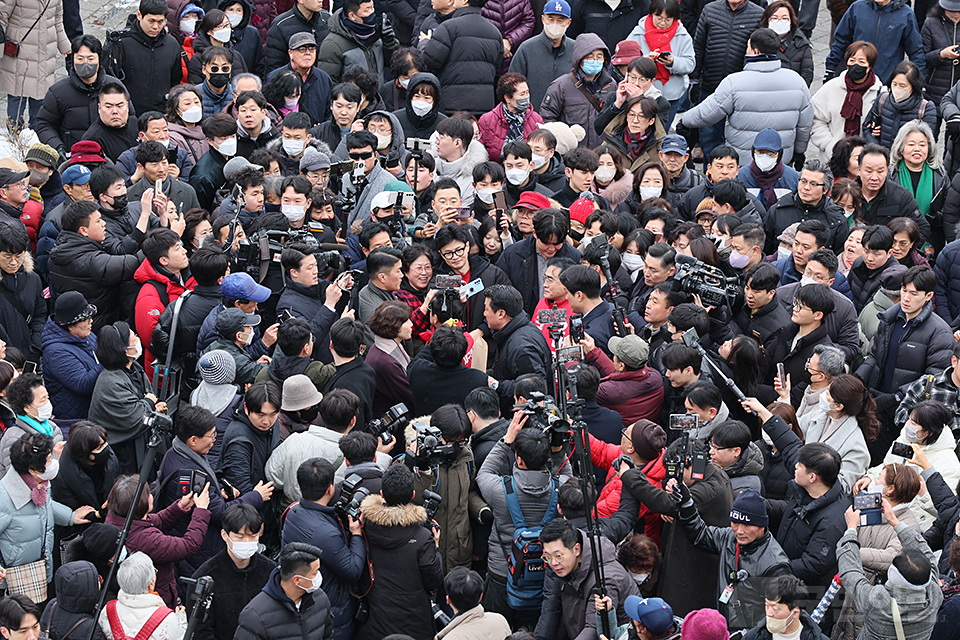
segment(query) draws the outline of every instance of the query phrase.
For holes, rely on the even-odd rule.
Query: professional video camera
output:
[[[424,490],[423,494],[424,508],[427,514],[427,518],[432,521],[442,501],[442,496],[429,490]]]
[[[372,434],[380,439],[383,444],[387,444],[391,440],[387,436],[392,435],[397,438],[401,436],[410,416],[409,411],[403,403],[398,403],[388,409],[384,415],[367,423],[364,428],[365,431]]]
[[[263,273],[269,266],[271,262],[279,262],[279,255],[286,244],[301,243],[316,249],[320,246],[316,238],[307,227],[299,229],[284,230],[275,230],[261,229],[245,240],[240,240],[236,254],[236,267],[234,272],[245,272],[259,282]]]
[[[458,453],[457,448],[454,444],[443,444],[440,428],[429,425],[416,423],[413,425],[416,432],[416,447],[417,451],[414,463],[414,468],[422,470],[452,461]]]
[[[523,405],[515,405],[514,409],[521,409],[525,415],[529,416],[528,425],[536,427],[549,436],[551,447],[560,447],[572,442],[572,429],[570,424],[564,417],[563,413],[552,397],[535,391],[529,393],[530,397]]]
[[[348,523],[348,518],[358,519],[360,512],[360,504],[371,493],[369,489],[359,486],[363,479],[358,474],[350,474],[343,482],[341,486],[339,499],[334,505],[335,510],[344,523]]]
[[[725,305],[732,308],[735,301],[740,292],[739,279],[735,277],[729,277],[720,269],[689,256],[677,253],[676,258],[676,273],[673,280],[673,290],[698,295],[705,306],[719,307]]]
[[[592,239],[592,243],[598,252],[601,264],[601,268],[606,282],[602,292],[603,296],[609,300],[613,306],[613,320],[620,336],[623,337],[627,335],[626,326],[626,312],[618,302],[623,293],[615,279],[610,266],[610,247],[606,234],[602,233]]]
[[[156,431],[162,434],[173,434],[173,421],[171,417],[165,414],[154,411],[150,411],[144,416],[143,423],[145,430]]]
[[[691,437],[691,433],[699,427],[699,417],[694,414],[670,414],[670,430],[681,431],[680,444],[675,450],[666,452],[664,456],[664,463],[665,471],[664,486],[669,479],[674,478],[679,482],[683,482],[683,472],[686,467],[690,466],[693,479],[703,479],[709,455],[703,444]]]
[[[416,196],[413,192],[393,191],[395,192],[387,192],[390,197],[388,206],[394,207],[394,215],[384,218],[379,218],[378,221],[386,226],[390,233],[391,237],[400,238],[404,237],[406,229],[403,212],[409,209],[415,210]]]

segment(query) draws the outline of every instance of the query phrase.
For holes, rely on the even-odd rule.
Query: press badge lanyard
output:
[[[746,571],[740,569],[739,562],[739,545],[737,542],[735,555],[736,559],[736,563],[735,572],[732,573],[730,577],[730,581],[721,594],[718,601],[722,604],[728,604],[732,596],[737,583],[746,580],[748,576]]]

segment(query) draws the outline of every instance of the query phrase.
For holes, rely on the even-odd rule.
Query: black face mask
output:
[[[847,70],[848,74],[852,80],[858,83],[862,81],[866,76],[869,70],[865,66],[857,64],[847,65]]]
[[[578,241],[582,240],[584,236],[584,232],[575,231],[572,229],[570,229],[569,234],[572,238]]]
[[[264,212],[281,212],[281,206],[278,202],[278,204],[265,203],[264,208]]]
[[[91,463],[92,465],[97,466],[105,465],[109,458],[110,450],[108,446],[99,452],[95,452],[91,454],[94,458]]]
[[[211,73],[210,75],[209,84],[214,87],[218,89],[225,87],[229,83],[230,77],[230,73]]]
[[[299,419],[302,424],[312,424],[319,414],[319,409],[315,407],[310,408],[299,411]]]
[[[84,79],[89,79],[95,77],[99,70],[99,65],[94,63],[80,63],[73,66],[79,78]]]
[[[113,196],[112,201],[113,199],[112,206],[114,210],[122,210],[126,208],[127,204],[127,194],[122,194],[124,195]]]
[[[363,20],[364,24],[374,26],[377,24],[377,16],[375,11],[369,15],[364,17]]]

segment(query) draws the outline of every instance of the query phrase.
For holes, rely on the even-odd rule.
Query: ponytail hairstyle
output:
[[[835,402],[843,405],[845,414],[856,417],[866,442],[871,443],[875,441],[879,435],[880,429],[880,423],[876,415],[876,404],[861,381],[851,374],[840,374],[829,386],[829,392]]]

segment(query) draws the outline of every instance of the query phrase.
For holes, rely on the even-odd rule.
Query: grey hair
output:
[[[828,379],[834,379],[846,372],[846,359],[844,353],[837,347],[833,345],[823,344],[819,344],[814,347],[813,354],[820,356],[818,364],[820,371],[824,373]]]
[[[283,176],[273,175],[264,176],[264,191],[266,195],[272,193],[279,197],[281,196],[281,184],[283,180]]]
[[[930,126],[926,123],[918,119],[907,122],[901,127],[890,149],[890,163],[891,171],[894,171],[898,162],[903,159],[903,152],[906,137],[911,133],[918,132],[922,133],[927,139],[928,147],[928,153],[927,164],[933,169],[939,169],[941,165],[937,151],[937,144]]]
[[[833,184],[833,176],[832,171],[827,163],[815,158],[806,161],[803,166],[803,170],[822,173],[824,176],[823,181],[825,191],[829,192]]]
[[[231,87],[232,93],[236,94],[239,81],[245,79],[254,79],[257,84],[257,90],[262,92],[262,80],[257,75],[250,73],[241,73],[232,78],[231,83]]]
[[[132,554],[122,562],[117,572],[118,585],[122,591],[130,595],[140,595],[148,592],[150,583],[156,579],[156,568],[151,558],[144,553],[139,551]]]

